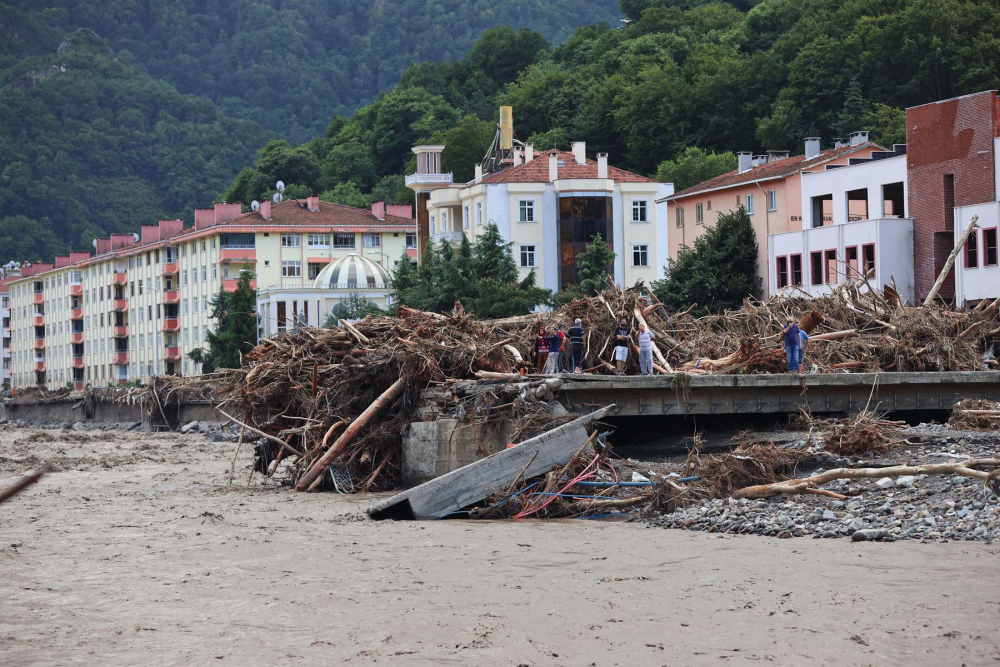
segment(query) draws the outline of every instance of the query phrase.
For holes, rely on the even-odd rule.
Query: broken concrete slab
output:
[[[607,406],[514,446],[412,488],[376,504],[367,511],[374,519],[434,519],[462,509],[482,500],[497,490],[507,488],[524,471],[525,478],[542,475],[556,465],[564,465],[587,439],[586,425],[613,412],[616,406]]]

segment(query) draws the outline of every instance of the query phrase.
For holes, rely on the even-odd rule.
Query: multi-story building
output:
[[[12,380],[14,387],[41,385],[50,388],[145,381],[159,374],[196,374],[201,370],[187,355],[206,346],[207,333],[214,325],[210,303],[219,290],[235,291],[241,269],[254,272],[253,286],[302,285],[304,272],[315,279],[324,266],[354,251],[387,269],[407,252],[414,256],[416,242],[412,219],[383,215],[381,220],[369,211],[319,201],[318,196],[304,200],[262,204],[259,211],[242,214],[240,204],[217,203],[213,209],[196,209],[193,227],[185,230],[183,220],[164,220],[155,225],[142,225],[141,234],[118,234],[93,242],[97,254],[79,253],[56,257],[54,262],[22,267],[21,275],[9,281],[11,314]]]
[[[803,155],[789,156],[788,151],[771,151],[765,155],[754,155],[749,152],[738,152],[738,168],[661,199],[657,203],[666,205],[670,224],[669,256],[675,260],[683,248],[693,246],[695,240],[721,215],[743,207],[749,216],[758,240],[758,275],[762,276],[765,296],[772,294],[767,242],[768,236],[803,229],[802,176],[804,172],[849,165],[852,160],[869,158],[874,151],[884,150],[869,141],[867,132],[860,131],[852,134],[848,140],[837,139],[834,148],[822,151],[820,139],[813,137],[805,139]],[[832,200],[819,200],[820,209],[814,217],[828,222],[834,211]]]
[[[412,151],[417,155],[416,173],[406,176],[406,184],[416,193],[418,242],[422,251],[427,242],[459,242],[463,233],[474,242],[490,222],[496,225],[504,241],[509,242],[523,278],[534,268],[540,286],[556,291],[577,282],[576,257],[599,234],[616,254],[613,270],[615,282],[631,285],[640,280],[650,282],[663,277],[668,247],[666,206],[655,203],[671,194],[674,186],[608,165],[604,152],[588,160],[584,142],[573,142],[571,152],[555,150],[537,156],[531,143],[520,146],[512,141],[509,110],[501,109],[500,145],[495,155],[476,167],[474,179],[467,183],[453,183],[452,174],[440,172],[442,146],[415,146]]]
[[[913,258],[913,221],[906,217],[906,146],[897,144],[892,151],[873,151],[869,158],[852,158],[849,165],[828,165],[801,171],[801,190],[802,230],[768,235],[768,293],[773,294],[788,287],[812,296],[829,293],[840,283],[866,276],[871,286],[881,290],[886,284],[897,290],[907,304],[914,301]]]
[[[9,290],[8,283],[20,275],[20,263],[12,261],[0,268],[0,346],[0,361],[0,381],[3,391],[7,391],[11,386],[11,331]]]

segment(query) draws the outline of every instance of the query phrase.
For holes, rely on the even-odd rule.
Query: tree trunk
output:
[[[933,302],[955,262],[960,251],[967,241],[973,230],[977,228],[978,216],[973,216],[969,224],[964,231],[959,243],[954,247],[936,281],[925,299],[923,306],[927,307]]]

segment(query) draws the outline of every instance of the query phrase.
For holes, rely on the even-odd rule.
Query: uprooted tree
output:
[[[669,310],[683,310],[695,304],[692,314],[701,315],[739,308],[747,297],[760,297],[762,282],[757,269],[758,243],[748,214],[742,206],[734,212],[719,215],[718,220],[694,241],[694,248],[684,247],[676,260],[668,259],[667,278],[652,283],[654,293]]]

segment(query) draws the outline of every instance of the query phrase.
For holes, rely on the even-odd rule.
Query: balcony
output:
[[[122,338],[128,336],[128,328],[126,324],[121,326],[115,326],[113,329],[113,336],[117,338]]]
[[[162,331],[179,331],[179,321],[177,317],[166,317],[163,322]]]
[[[405,185],[408,187],[412,185],[447,185],[453,183],[453,173],[429,174],[431,173],[416,173],[405,176]]]
[[[435,244],[443,242],[456,243],[461,243],[462,239],[462,232],[448,231],[430,235],[430,241]]]
[[[129,362],[129,353],[126,351],[117,351],[114,355],[114,364],[121,365],[127,365]]]
[[[81,356],[77,357],[73,357],[72,362],[72,368],[84,369],[84,358]]]
[[[42,305],[44,302],[44,292],[34,292],[32,303],[35,305]]]
[[[70,292],[71,296],[83,296],[83,286],[79,283],[75,284],[71,284],[70,288]]]
[[[114,310],[120,312],[125,312],[128,308],[127,300],[123,298],[124,299],[115,299],[113,303]]]
[[[167,262],[163,264],[162,269],[162,275],[176,275],[178,272],[178,267],[176,261],[172,262]]]
[[[73,320],[81,320],[84,318],[83,309],[81,308],[75,308],[71,310],[71,314],[70,319]]]
[[[180,360],[180,347],[164,347],[164,360],[175,361]]]
[[[71,343],[76,344],[84,344],[84,334],[81,330],[80,332],[73,332],[71,335]]]
[[[35,371],[43,373],[45,372],[45,361],[36,359],[35,366]]]
[[[238,278],[224,278],[222,282],[225,291],[231,293],[235,292],[237,290],[238,282],[239,282]],[[256,279],[251,279],[250,284],[251,288],[257,290],[257,284]]]
[[[34,349],[38,350],[45,349],[45,338],[35,338]]]
[[[248,248],[230,247],[221,248],[219,262],[221,263],[238,262],[256,263],[256,250],[252,247]]]
[[[40,326],[44,326],[44,315],[36,314],[34,317],[34,326],[38,327]]]
[[[179,293],[176,289],[164,291],[163,303],[170,304],[174,304],[179,303]]]
[[[124,272],[120,272],[116,271],[113,275],[113,283],[117,285],[125,285],[127,282],[127,274]]]

